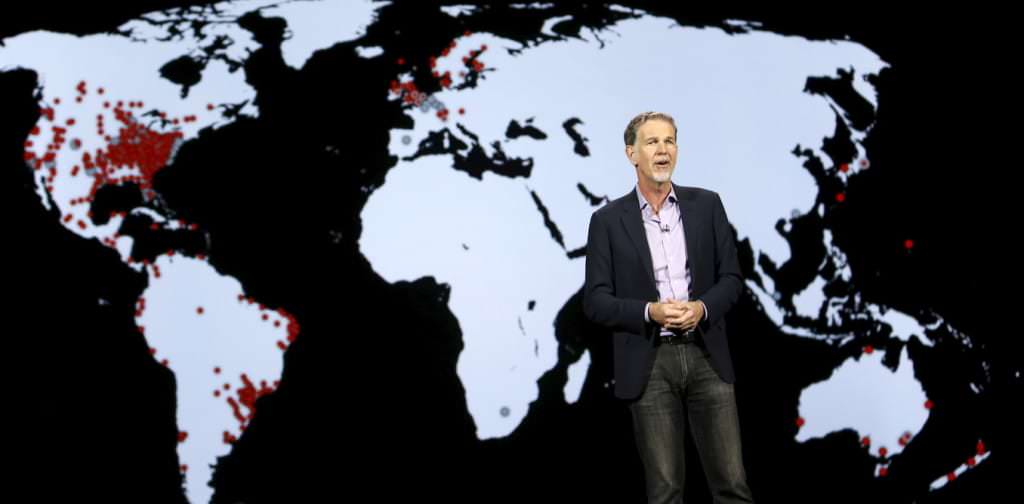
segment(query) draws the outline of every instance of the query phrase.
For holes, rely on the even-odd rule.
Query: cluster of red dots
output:
[[[471,68],[475,72],[481,72],[485,69],[483,62],[477,59],[481,54],[487,50],[487,45],[483,44],[479,49],[470,51],[469,55],[462,58],[463,63]]]
[[[426,94],[419,91],[414,82],[401,83],[393,79],[390,84],[391,92],[400,95],[404,104],[420,106],[427,98]],[[471,50],[468,56],[462,58],[463,64],[476,72],[481,72],[486,67],[477,58],[488,49],[486,44],[482,44],[479,49]],[[432,76],[437,79],[442,88],[450,88],[453,83],[451,72],[447,71],[441,73],[436,69],[438,56],[429,56],[428,64],[432,71]],[[457,46],[457,42],[453,40],[440,52],[440,57],[448,56]],[[443,121],[447,121],[450,114],[449,109],[441,109],[436,112],[436,116]],[[398,57],[395,62],[400,66],[406,65],[405,57]],[[458,114],[465,115],[465,109],[459,107]],[[465,77],[466,73],[460,70],[459,77]],[[465,31],[464,36],[469,36],[473,32]]]
[[[282,351],[287,349],[288,345],[295,341],[300,331],[300,325],[295,317],[282,308],[276,310],[278,315],[287,321],[286,329],[287,333],[286,340],[278,340],[275,345]],[[261,313],[261,320],[268,322],[270,318],[269,315],[273,310],[269,310],[262,303],[257,303],[252,297],[248,297],[243,294],[238,294],[238,301],[247,303],[251,305],[256,304]],[[274,327],[281,327],[281,320],[273,320]]]
[[[226,401],[232,411],[234,417],[239,423],[239,429],[243,432],[255,414],[256,400],[273,392],[280,384],[279,380],[275,380],[272,384],[268,384],[265,380],[261,380],[258,389],[245,372],[239,375],[243,386],[236,388],[236,395],[227,397]],[[226,445],[232,443],[238,439],[228,431],[224,431],[223,441]],[[231,390],[230,383],[224,383],[222,388],[226,391]],[[220,397],[220,390],[215,390],[214,397]],[[221,369],[217,367],[214,371],[218,375]],[[248,411],[243,413],[243,408]]]
[[[427,98],[426,94],[419,91],[414,82],[410,81],[408,82],[400,83],[396,80],[392,80],[390,84],[390,91],[400,95],[403,103],[405,104],[418,106],[422,104]]]
[[[113,102],[107,100],[102,103],[104,109],[113,108],[113,115],[120,124],[114,137],[109,134],[102,114],[97,114],[95,132],[109,144],[105,148],[81,154],[81,165],[75,164],[69,174],[74,177],[84,170],[96,179],[87,196],[71,199],[71,205],[92,203],[98,189],[104,185],[131,183],[138,184],[147,194],[151,193],[153,175],[167,164],[175,145],[184,137],[181,131],[162,133],[148,129],[134,120],[133,109],[142,109],[146,106],[142,100],[119,101]],[[50,169],[45,181],[47,190],[52,192],[57,170],[55,164],[57,154],[67,141],[65,135],[70,127],[74,127],[78,121],[73,117],[63,118],[63,125],[56,124],[56,115],[53,106],[40,108],[41,119],[50,122],[53,135],[44,153],[37,155],[29,149],[39,143],[35,137],[25,142],[24,160],[37,171],[46,166]],[[82,79],[75,87],[75,101],[82,104],[89,92],[88,83]],[[113,176],[115,169],[137,167],[142,175]],[[169,120],[174,124],[196,122],[198,115],[190,114]],[[76,150],[82,147],[82,139],[74,138],[69,145]],[[41,128],[37,125],[29,132],[32,137],[40,136]],[[76,224],[83,230],[88,227],[84,220],[78,220]],[[106,90],[99,86],[95,94],[104,95]],[[59,105],[62,98],[55,97],[52,104]],[[167,112],[158,112],[160,118],[167,119]],[[206,109],[213,110],[214,106],[211,102]]]

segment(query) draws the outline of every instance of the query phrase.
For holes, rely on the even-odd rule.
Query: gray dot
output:
[[[403,135],[401,139],[401,142],[405,145],[407,145],[411,143],[411,136],[407,135]]]
[[[504,417],[508,417],[510,413],[510,408],[506,406],[502,406],[500,410],[500,414],[504,419]]]
[[[793,209],[791,212],[791,218],[794,219],[795,219],[801,216],[801,214],[800,210],[796,209]]]

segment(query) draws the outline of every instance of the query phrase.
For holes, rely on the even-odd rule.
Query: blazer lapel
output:
[[[677,185],[673,184],[677,198],[677,201],[684,228],[688,267],[690,271],[690,286],[693,291],[697,281],[697,273],[694,265],[700,264],[697,260],[697,255],[700,250],[699,241],[701,234],[702,221],[697,213],[695,198],[695,193]]]
[[[650,290],[653,292],[657,291],[653,270],[653,265],[650,248],[646,237],[646,233],[643,226],[643,219],[640,210],[640,206],[635,189],[624,197],[623,205],[623,212],[621,216],[621,220],[629,237],[636,249],[649,283]]]

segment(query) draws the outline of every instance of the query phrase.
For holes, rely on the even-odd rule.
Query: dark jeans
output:
[[[656,359],[647,387],[641,396],[629,406],[632,414],[636,444],[644,467],[648,503],[682,503],[686,469],[684,448],[685,428],[689,427],[715,503],[753,502],[742,461],[739,424],[733,385],[723,381],[711,367],[704,346],[698,342],[676,345],[662,344],[658,347]]]

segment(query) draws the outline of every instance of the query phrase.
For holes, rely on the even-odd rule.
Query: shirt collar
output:
[[[637,194],[641,210],[643,210],[649,206],[648,202],[640,190],[637,183],[635,190]],[[668,202],[673,204],[676,202],[676,198],[674,190],[674,185],[670,185],[670,190],[669,194],[667,198]]]

